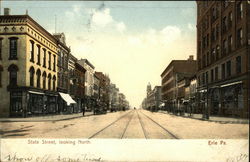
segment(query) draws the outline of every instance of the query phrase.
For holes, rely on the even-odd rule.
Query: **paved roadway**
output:
[[[129,111],[111,113],[100,115],[96,115],[76,118],[68,120],[56,121],[41,121],[37,122],[33,121],[17,122],[0,122],[0,132],[1,138],[99,138],[132,139],[205,139],[212,138],[235,139],[243,138],[244,139],[248,138],[249,126],[248,124],[225,124],[206,121],[197,120],[158,112],[154,113],[143,110],[127,110]]]

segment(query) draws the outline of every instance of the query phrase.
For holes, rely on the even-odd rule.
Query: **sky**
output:
[[[145,1],[141,2],[135,1],[71,1],[2,1],[1,8],[3,14],[3,8],[10,8],[11,15],[21,15],[25,14],[27,9],[29,15],[42,26],[51,33],[64,33],[66,37],[66,43],[71,49],[73,55],[79,59],[86,58],[95,66],[95,70],[108,74],[111,80],[126,97],[132,107],[139,107],[146,95],[146,87],[149,82],[154,89],[154,86],[161,85],[161,79],[160,75],[172,60],[186,60],[191,54],[196,58],[196,1]]]

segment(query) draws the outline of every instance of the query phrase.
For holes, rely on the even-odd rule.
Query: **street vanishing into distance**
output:
[[[43,121],[25,121],[16,122],[6,121],[0,123],[0,132],[1,138],[82,138],[93,139],[97,138],[118,139],[212,139],[212,138],[216,139],[220,138],[227,139],[248,139],[249,124],[243,124],[222,123],[198,120],[170,114],[163,112],[152,112],[140,109],[137,110],[133,110],[121,111],[98,115],[81,116],[71,119]]]

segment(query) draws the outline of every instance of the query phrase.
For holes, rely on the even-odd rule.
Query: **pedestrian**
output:
[[[85,114],[85,107],[84,105],[82,111],[84,117]]]

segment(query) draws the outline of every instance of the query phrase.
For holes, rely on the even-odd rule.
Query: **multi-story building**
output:
[[[69,92],[70,96],[74,99],[76,99],[76,94],[77,96],[76,92],[77,88],[76,82],[77,84],[77,80],[76,69],[75,71],[76,67],[75,66],[77,62],[77,58],[75,57],[70,53],[69,56],[68,68],[69,76]]]
[[[95,100],[95,102],[94,107],[97,108],[99,107],[100,103],[100,79],[95,73],[94,75],[94,83],[93,92],[93,96]]]
[[[197,76],[200,105],[205,110],[207,115],[211,114],[233,116],[247,117],[249,113],[249,87],[250,83],[249,79],[250,63],[250,47],[250,5],[248,1],[197,1],[197,49],[198,71]]]
[[[83,108],[85,108],[84,98],[85,90],[85,75],[86,69],[78,63],[75,64],[76,81],[76,93],[75,100],[77,104],[73,111],[74,112],[81,112]]]
[[[147,109],[152,111],[156,111],[160,109],[159,108],[161,103],[161,86],[155,86],[153,90],[149,91],[147,98]]]
[[[193,75],[196,73],[197,69],[197,61],[193,59],[193,56],[190,56],[189,59],[185,60],[172,60],[171,62],[166,68],[161,75],[162,81],[162,86],[161,84],[162,90],[161,88],[162,96],[162,100],[165,104],[165,108],[168,108],[169,111],[174,111],[174,110],[177,106],[177,102],[178,88],[177,84],[178,80],[182,79],[183,77]]]
[[[56,88],[57,90],[57,53],[58,49],[57,44],[57,40],[46,30],[28,15],[5,15],[0,17],[0,99],[1,97],[0,112],[1,116],[23,116],[39,114],[56,113],[58,110],[56,105],[57,95]]]
[[[68,112],[73,112],[72,109],[73,105],[69,106],[69,101],[65,101],[65,96],[64,98],[60,95],[67,96],[72,102],[72,99],[70,95],[69,94],[69,70],[68,66],[69,62],[70,49],[66,44],[66,39],[64,33],[57,33],[52,35],[57,39],[58,53],[57,65],[58,71],[57,76],[58,74],[57,86],[57,90],[59,93],[60,94],[57,101],[58,105],[58,109],[60,113],[65,112],[70,113]]]
[[[95,70],[94,72],[95,67],[86,59],[81,59],[77,61],[80,65],[84,67],[85,70],[86,68],[85,79],[85,99],[86,105],[88,110],[93,110],[93,107],[95,102],[95,98],[93,97],[94,81],[94,76]]]
[[[188,104],[187,104],[190,108],[189,112],[194,113],[201,113],[202,111],[197,105],[198,100],[197,99],[197,80],[196,75],[194,75],[190,77],[188,82],[187,83],[185,87],[185,97],[184,97]]]
[[[110,81],[109,77],[101,72],[95,72],[95,74],[100,80],[100,102],[101,106],[105,108],[107,111],[110,107],[110,100],[109,96],[110,98],[109,91]]]
[[[119,95],[119,88],[116,87],[116,84],[112,84],[111,82],[110,87],[110,99],[111,105],[110,103],[111,111],[116,111],[118,108],[119,104],[118,100],[119,98],[118,93]]]

